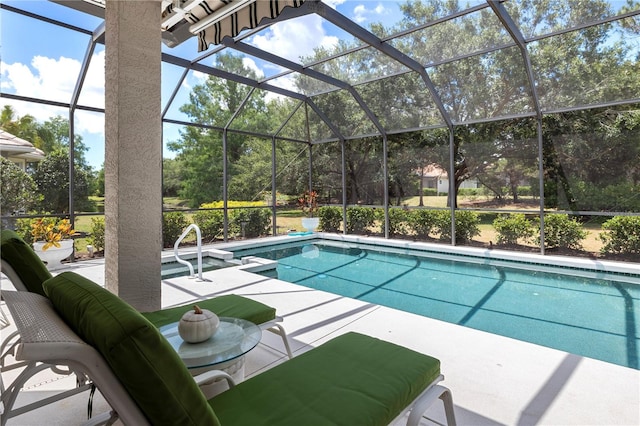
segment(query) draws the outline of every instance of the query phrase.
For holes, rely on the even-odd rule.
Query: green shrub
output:
[[[88,242],[93,246],[96,251],[104,250],[105,246],[105,218],[101,216],[102,217],[95,217],[91,218],[91,226],[90,235],[88,238]]]
[[[582,249],[582,240],[587,237],[587,232],[583,229],[582,224],[578,222],[575,218],[571,218],[567,215],[555,214],[550,215],[546,215],[544,220],[545,240],[545,247],[550,248],[560,247],[579,250]]]
[[[31,176],[25,172],[17,165],[4,157],[0,156],[0,210],[4,215],[9,214],[15,211],[27,211],[33,209],[43,197],[37,193],[35,184]]]
[[[253,238],[270,234],[271,226],[271,210],[268,208],[256,208],[254,209],[242,208],[240,209],[235,209],[230,212],[230,227],[233,233],[239,236],[243,236],[243,223],[244,225],[244,238]]]
[[[437,235],[440,239],[445,240],[451,238],[451,220],[450,211],[446,210],[433,210],[433,223],[432,232]]]
[[[604,242],[604,246],[600,249],[602,253],[613,253],[640,254],[640,217],[636,216],[617,216],[603,223],[602,229],[606,231],[600,234],[600,239]]]
[[[392,237],[402,235],[408,235],[410,231],[409,222],[410,211],[399,208],[389,209],[389,236]],[[385,231],[385,226],[384,209],[380,209],[377,214],[381,223],[381,227],[383,234]]]
[[[202,239],[209,242],[213,241],[217,237],[223,234],[224,222],[224,214],[222,210],[203,210],[195,213],[192,218],[195,224],[200,228]]]
[[[517,189],[517,195],[520,196],[533,196],[532,187],[530,186],[518,186]]]
[[[347,207],[347,232],[357,234],[367,234],[370,232],[369,227],[373,225],[375,220],[375,213],[373,208],[365,207]]]
[[[480,221],[479,215],[475,212],[465,211],[455,211],[456,231],[456,242],[463,242],[472,240],[475,236],[480,235],[479,225]],[[434,229],[440,234],[439,238],[442,240],[447,240],[451,239],[451,227],[450,212],[446,210],[442,210],[437,212],[434,227]]]
[[[573,195],[576,200],[576,208],[581,210],[596,211],[616,211],[635,212],[640,211],[640,185],[635,185],[628,182],[603,186],[599,186],[584,182],[576,182],[572,187]]]
[[[466,196],[471,197],[480,195],[480,193],[479,189],[475,188],[459,188],[457,194],[459,196]]]
[[[435,188],[423,188],[423,195],[426,196],[437,196],[437,189]]]
[[[36,219],[17,219],[15,222],[15,231],[23,240],[29,244],[33,244],[33,238],[31,234],[31,222]]]
[[[163,247],[172,247],[187,226],[190,224],[184,213],[179,211],[177,212],[168,212],[163,214],[163,227],[162,231],[163,239]]]
[[[323,206],[318,209],[319,225],[319,229],[325,232],[338,232],[340,228],[343,219],[342,214],[342,210],[340,207],[330,206]]]
[[[517,244],[519,240],[527,244],[535,234],[535,230],[532,222],[527,219],[523,213],[514,213],[506,215],[499,215],[493,222],[493,226],[497,232],[497,243],[502,244]]]
[[[246,207],[262,207],[266,204],[262,201],[242,201],[228,200],[227,205],[229,209],[235,208]],[[225,206],[223,201],[215,201],[210,203],[204,203],[200,205],[200,208],[207,209],[221,209]]]
[[[410,228],[417,234],[418,238],[426,239],[432,231],[436,223],[436,219],[438,214],[438,210],[417,209],[419,210],[412,210],[409,215],[408,219]]]

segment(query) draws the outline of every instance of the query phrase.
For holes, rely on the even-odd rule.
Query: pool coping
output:
[[[314,240],[319,238],[324,240],[359,244],[376,245],[405,250],[426,251],[430,253],[474,258],[486,261],[507,261],[522,265],[549,266],[559,268],[569,268],[593,273],[595,278],[599,278],[598,273],[612,273],[631,278],[637,278],[636,284],[640,284],[640,264],[593,259],[510,251],[498,249],[480,248],[464,246],[451,246],[440,244],[365,236],[345,235],[319,232],[307,235],[266,237],[264,238],[215,244],[217,248],[232,251],[236,249],[251,249],[274,244],[282,244],[290,242]]]

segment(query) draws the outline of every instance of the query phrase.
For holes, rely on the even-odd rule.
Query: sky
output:
[[[88,35],[22,16],[3,9],[0,12],[0,92],[66,103],[70,102],[89,42]],[[335,46],[341,39],[352,40],[350,36],[315,14],[275,24],[244,41],[266,51],[295,62],[312,55],[315,48]],[[403,18],[398,6],[405,0],[322,0],[327,4],[365,28],[376,22],[383,22],[388,28]],[[91,32],[100,24],[101,20],[49,1],[37,0],[2,0],[3,4],[62,21]],[[89,150],[85,155],[89,163],[96,170],[102,167],[104,160],[104,114],[77,110],[74,122],[75,128]],[[80,95],[79,105],[104,108],[104,74],[105,54],[103,45],[99,45],[92,54],[91,64]],[[68,119],[68,110],[64,108],[9,100],[3,97],[1,106],[12,105],[18,117],[30,114],[42,123],[58,114]],[[194,86],[203,82],[206,76],[194,71],[181,83],[176,97],[165,118],[189,121],[178,109],[188,102],[189,92]],[[162,64],[162,94],[163,108],[175,89],[183,70],[178,67]],[[245,55],[243,60],[246,67],[253,69],[258,76],[270,77],[281,72],[280,67]],[[195,37],[174,48],[163,47],[163,52],[187,59],[194,59],[200,56]],[[165,149],[164,156],[171,159],[176,154],[166,149],[167,142],[179,139],[180,126],[165,124],[163,128]],[[270,83],[286,89],[295,90],[292,79],[284,77]],[[610,0],[614,10],[618,10],[625,4],[625,0]],[[201,62],[206,65],[215,65],[216,55]],[[485,2],[481,0],[460,1],[472,5]]]
[[[0,91],[7,93],[68,103],[71,98],[89,42],[89,36],[3,10],[0,15]],[[276,24],[247,40],[250,44],[293,61],[312,54],[315,47],[333,47],[345,34],[316,15],[305,17]],[[390,20],[394,22],[401,17],[397,1],[360,1],[328,0],[324,2],[366,28],[370,23]],[[100,169],[104,161],[104,114],[81,111],[77,111],[74,120],[76,130],[88,147],[87,160],[94,169]],[[19,1],[3,1],[5,4],[63,21],[90,31],[98,26],[102,20],[47,1],[23,0]],[[99,45],[92,55],[91,63],[79,100],[80,105],[104,108],[104,45]],[[2,105],[12,105],[18,117],[28,114],[43,122],[58,114],[68,118],[68,109],[2,99]],[[199,73],[191,73],[183,83],[167,117],[185,119],[178,111],[179,106],[187,102],[189,90],[207,77]],[[163,109],[183,71],[174,66],[162,65],[163,81],[162,94]],[[163,52],[191,59],[199,56],[194,38],[172,49],[163,45]],[[275,66],[247,56],[243,63],[261,76],[269,76],[283,71]],[[178,126],[164,125],[164,142],[179,138]],[[277,84],[284,88],[292,88],[292,82],[281,78]],[[165,157],[173,157],[173,153],[165,149]],[[211,66],[212,59],[205,63]]]

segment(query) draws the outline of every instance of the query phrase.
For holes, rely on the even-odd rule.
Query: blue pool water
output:
[[[487,263],[486,259],[472,260],[468,258],[439,255],[391,253],[375,246],[342,247],[315,240],[313,243],[289,244],[235,252],[235,258],[251,255],[278,261],[277,274],[279,279],[317,289],[461,325],[494,333],[633,368],[639,369],[640,276],[613,274],[604,278],[591,278],[595,274],[579,270],[513,264],[503,261]]]
[[[161,263],[161,275],[162,279],[167,279],[175,277],[189,275],[189,268],[185,265],[181,264],[176,261],[170,261]],[[202,266],[203,272],[213,270],[229,267],[235,265],[227,263],[223,260],[207,256],[203,256],[202,261]],[[198,274],[197,265],[197,259],[193,258],[191,259],[185,259],[190,262],[194,268],[194,273]]]

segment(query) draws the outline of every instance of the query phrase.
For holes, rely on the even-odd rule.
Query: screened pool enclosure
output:
[[[161,101],[164,212],[219,212],[221,219],[216,241],[247,236],[250,211],[268,209],[267,228],[257,236],[285,233],[293,228],[291,217],[300,195],[313,190],[319,207],[334,207],[334,231],[417,239],[448,244],[516,247],[526,239],[529,250],[541,252],[556,246],[558,219],[565,216],[584,225],[588,233],[615,217],[640,217],[640,2],[633,0],[384,1],[248,0],[163,0],[156,10],[162,14]],[[2,129],[15,134],[25,130],[19,119],[30,116],[50,133],[33,133],[30,142],[50,156],[61,146],[66,153],[55,158],[67,165],[63,193],[54,201],[38,178],[33,188],[41,198],[26,207],[3,199],[3,219],[39,217],[44,213],[77,219],[101,213],[92,196],[104,194],[105,122],[105,0],[2,1]],[[508,216],[513,229],[525,222],[528,230],[509,234],[494,221]],[[40,165],[32,163],[26,172],[37,176]]]

